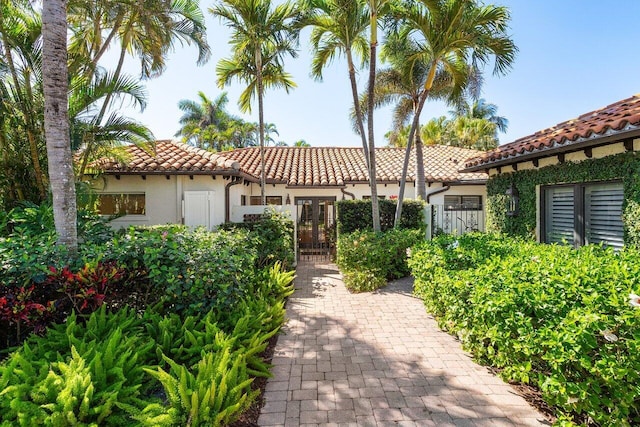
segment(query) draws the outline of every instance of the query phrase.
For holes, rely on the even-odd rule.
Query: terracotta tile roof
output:
[[[126,164],[106,159],[98,162],[95,166],[109,173],[128,173],[145,172],[149,173],[180,172],[193,172],[238,171],[240,166],[237,162],[230,160],[219,153],[212,153],[183,143],[167,140],[156,141],[155,153],[146,151],[139,147],[132,145],[126,149],[128,159]]]
[[[265,154],[265,161],[268,183],[284,183],[290,186],[341,186],[347,183],[368,182],[365,158],[361,148],[348,147],[268,147]],[[466,159],[479,154],[479,151],[447,146],[426,146],[424,150],[425,166],[425,180],[433,182],[451,182],[475,180],[487,180],[485,173],[462,173],[458,171]],[[400,148],[376,148],[377,181],[382,182],[400,182],[405,150]],[[223,154],[229,158],[239,162],[243,171],[258,178],[260,174],[260,158],[259,147],[251,148],[239,149]],[[415,158],[411,157],[408,181],[415,181]]]
[[[560,123],[550,128],[542,130],[531,135],[498,147],[468,161],[465,166],[467,170],[477,170],[489,167],[496,163],[503,164],[517,163],[522,156],[540,155],[535,157],[543,157],[546,150],[568,147],[574,145],[578,146],[583,143],[618,134],[622,137],[627,132],[637,129],[640,124],[640,94],[638,94],[605,107],[582,115],[575,119]]]
[[[267,147],[265,154],[265,160],[268,183],[280,183],[292,186],[342,186],[348,183],[368,182],[365,159],[361,148],[333,147]],[[127,147],[129,161],[125,164],[104,160],[95,165],[109,174],[126,173],[165,173],[180,174],[212,172],[235,172],[257,182],[260,177],[260,151],[258,147],[245,148],[221,153],[212,153],[181,143],[164,140],[156,142],[156,154],[153,155],[135,146]],[[455,147],[434,145],[424,147],[425,171],[425,180],[433,182],[483,181],[488,177],[484,172],[468,173],[460,173],[459,170],[467,159],[479,155],[479,151]],[[401,148],[377,148],[376,153],[378,182],[400,182],[405,150]],[[415,157],[411,157],[408,181],[415,181]]]

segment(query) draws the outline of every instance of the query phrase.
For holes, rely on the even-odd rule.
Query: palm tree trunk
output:
[[[374,137],[374,122],[373,118],[374,112],[374,94],[376,71],[377,29],[377,17],[376,0],[370,0],[370,11],[371,15],[370,26],[371,35],[370,46],[369,80],[368,85],[368,123],[369,177],[371,191],[373,232],[381,232],[379,206],[377,190],[377,180]]]
[[[422,96],[419,103],[413,119],[407,142],[407,146],[405,152],[405,157],[404,159],[399,192],[396,210],[394,222],[394,228],[399,228],[402,210],[404,194],[406,185],[406,180],[408,171],[408,167],[411,153],[411,148],[419,122],[419,116],[421,112],[428,95],[428,91],[425,91]]]
[[[266,183],[265,156],[265,135],[263,111],[263,90],[262,67],[262,61],[261,48],[257,46],[255,55],[256,59],[256,69],[257,71],[256,76],[258,99],[259,127],[260,160],[261,168],[260,182],[261,192],[261,204],[266,206],[266,195],[265,191]]]
[[[404,161],[398,198],[394,222],[394,228],[399,228],[401,215],[402,211],[404,194],[406,185],[406,181],[411,150],[411,146],[416,132],[419,128],[419,118],[425,103],[430,93],[435,77],[437,62],[435,58],[432,62],[427,78],[425,82],[424,89],[421,95],[416,109],[408,138]]]
[[[417,130],[415,135],[416,153],[416,190],[417,198],[424,200],[426,200],[426,190],[425,175],[424,166],[423,147],[423,143],[420,134],[420,126],[418,120]]]
[[[349,79],[350,80],[356,118],[356,123],[358,131],[360,135],[367,169],[369,172],[370,166],[369,150],[368,146],[363,121],[363,115],[359,100],[356,78],[355,77],[355,69],[351,49],[347,47],[346,52],[347,61],[348,65]]]
[[[54,222],[58,238],[57,244],[67,247],[72,257],[77,251],[77,213],[74,177],[70,143],[68,108],[67,27],[66,16],[66,0],[48,0],[43,3],[42,25],[43,45],[42,55],[43,67],[43,83],[45,103],[44,122],[49,174],[53,199]]]

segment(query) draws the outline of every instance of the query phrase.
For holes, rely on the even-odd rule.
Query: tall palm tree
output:
[[[335,57],[342,55],[346,58],[353,100],[356,133],[360,135],[367,166],[372,195],[372,214],[374,230],[380,231],[375,164],[375,153],[373,135],[373,121],[372,110],[368,115],[368,128],[366,133],[364,127],[364,116],[362,106],[359,100],[356,76],[356,61],[360,63],[360,68],[370,64],[369,83],[368,91],[372,91],[375,80],[375,64],[377,40],[377,3],[373,0],[371,5],[365,0],[306,0],[305,7],[308,12],[305,23],[313,27],[311,34],[311,43],[314,54],[311,75],[318,80],[322,80],[322,70],[332,62]],[[368,41],[365,34],[372,24],[375,24]]]
[[[208,10],[223,21],[232,30],[231,43],[233,51],[231,59],[221,59],[216,69],[219,87],[223,87],[235,79],[245,83],[247,87],[240,96],[239,105],[242,111],[251,111],[251,100],[256,96],[258,103],[260,155],[261,169],[261,203],[266,206],[265,135],[264,108],[264,90],[269,87],[282,88],[287,92],[295,86],[291,76],[284,71],[284,56],[297,56],[298,29],[295,24],[300,15],[296,6],[288,1],[273,7],[271,0],[221,0],[219,4]]]
[[[429,64],[419,58],[411,60],[414,55],[419,52],[420,46],[414,41],[405,37],[398,37],[398,33],[390,33],[381,51],[381,56],[383,60],[390,63],[390,67],[379,71],[377,78],[374,95],[374,106],[378,107],[395,103],[393,114],[392,131],[389,136],[390,141],[393,146],[402,132],[406,133],[403,137],[408,137],[407,122],[416,114],[424,88],[424,84],[428,76]],[[426,199],[426,187],[424,171],[423,144],[420,132],[415,132],[416,178],[416,186],[418,198]],[[438,73],[434,81],[434,85],[429,95],[432,99],[446,99],[451,91],[450,82],[445,73]]]
[[[58,238],[58,244],[65,246],[73,255],[77,250],[77,214],[75,184],[69,134],[68,100],[67,37],[66,0],[48,0],[43,3],[42,23],[43,47],[42,61],[45,72],[43,76],[45,107],[44,123],[48,160],[48,167],[53,203],[54,222]]]
[[[493,57],[494,61],[494,74],[505,74],[513,63],[517,48],[507,33],[510,16],[509,11],[506,7],[490,5],[481,5],[473,0],[422,0],[409,3],[402,9],[403,23],[399,35],[418,41],[422,49],[411,58],[417,60],[422,57],[430,67],[423,88],[423,92],[412,122],[403,169],[394,225],[399,226],[412,140],[418,128],[419,116],[432,90],[437,73],[440,69],[449,75],[455,88],[463,89],[469,80],[471,69],[469,65],[484,65]]]
[[[176,43],[195,44],[198,49],[198,64],[204,64],[209,58],[211,52],[206,40],[204,19],[198,0],[144,0],[126,0],[99,2],[92,0],[72,0],[70,6],[71,15],[70,20],[72,34],[71,43],[71,52],[85,60],[71,61],[80,65],[88,79],[97,72],[100,59],[112,43],[119,43],[119,58],[113,75],[115,79],[120,78],[126,55],[131,54],[140,60],[142,78],[150,78],[160,75],[166,67],[166,57]],[[95,119],[99,125],[107,115],[108,110],[112,107],[112,96],[106,95]],[[88,158],[95,147],[91,141],[85,149],[81,166],[80,175],[84,172]]]

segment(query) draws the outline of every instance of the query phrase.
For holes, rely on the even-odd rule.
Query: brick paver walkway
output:
[[[375,293],[351,294],[346,290],[336,265],[301,263],[297,268],[296,291],[287,304],[288,322],[279,337],[273,360],[273,376],[267,383],[264,406],[259,419],[259,426],[535,426],[548,425],[541,414],[534,409],[508,385],[471,360],[454,338],[440,330],[433,319],[425,311],[422,301],[411,296],[412,280],[403,279]]]

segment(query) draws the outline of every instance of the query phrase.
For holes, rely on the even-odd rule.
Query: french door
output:
[[[324,254],[329,255],[331,248],[331,242],[330,235],[333,231],[333,227],[335,214],[335,197],[297,197],[295,201],[297,209],[297,222],[298,236],[297,236],[299,251],[301,255],[315,254],[320,255]]]

